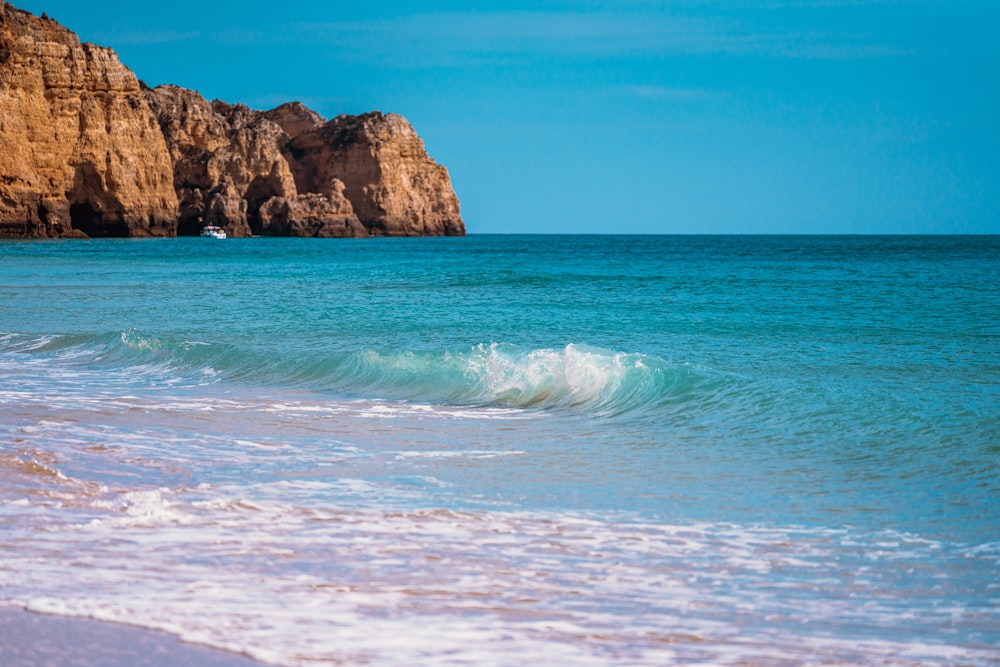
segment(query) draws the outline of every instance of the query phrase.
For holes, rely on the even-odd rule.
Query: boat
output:
[[[227,237],[226,232],[220,227],[209,225],[202,228],[200,236],[220,239],[226,239]]]

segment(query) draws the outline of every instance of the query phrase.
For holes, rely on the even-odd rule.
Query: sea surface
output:
[[[873,665],[994,665],[1000,662],[1000,237],[470,236],[466,238],[333,240],[304,239],[9,241],[0,243],[0,606],[135,624],[282,665]]]

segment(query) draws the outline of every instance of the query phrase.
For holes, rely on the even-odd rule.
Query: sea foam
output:
[[[624,352],[572,343],[560,348],[529,349],[507,343],[479,343],[463,349],[382,351],[373,349],[353,350],[319,350],[306,353],[261,355],[254,350],[227,343],[179,340],[131,329],[101,334],[35,337],[19,335],[5,342],[8,350],[27,351],[44,350],[50,362],[56,361],[64,373],[100,372],[110,384],[134,383],[144,386],[199,386],[224,381],[237,381],[260,388],[297,387],[307,391],[331,391],[344,396],[470,406],[543,410],[560,409],[604,415],[618,415],[688,398],[692,392],[715,382],[707,371],[667,361],[657,356]]]
[[[545,409],[562,408],[604,414],[616,414],[654,406],[700,380],[697,374],[686,367],[669,364],[658,357],[618,352],[571,343],[563,348],[525,349],[512,345],[491,343],[476,345],[465,351],[380,353],[369,351],[359,355],[352,362],[355,380],[382,388],[395,397],[422,400],[437,400],[507,407]]]

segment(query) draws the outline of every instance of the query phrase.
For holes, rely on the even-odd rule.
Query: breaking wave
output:
[[[531,409],[562,409],[614,415],[688,400],[719,384],[708,372],[681,364],[671,364],[657,356],[620,352],[573,343],[561,348],[527,349],[504,343],[478,344],[462,350],[381,352],[374,350],[320,352],[246,349],[230,344],[173,340],[132,330],[89,336],[72,335],[36,337],[17,334],[0,335],[0,353],[6,355],[19,352],[70,368],[92,369],[103,373],[148,385],[199,385],[225,381],[297,387],[307,390],[332,391],[350,396],[482,406],[486,405]]]
[[[560,349],[523,349],[516,346],[492,343],[477,345],[466,351],[438,353],[405,352],[387,355],[369,351],[353,356],[347,365],[352,381],[395,392],[401,390],[419,400],[439,399],[451,402],[499,405],[508,407],[581,409],[608,414],[617,414],[655,405],[692,391],[701,380],[696,373],[682,366],[671,366],[657,357],[619,352],[573,344]]]

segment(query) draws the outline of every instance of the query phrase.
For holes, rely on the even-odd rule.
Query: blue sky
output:
[[[42,11],[90,41],[109,46],[148,84],[174,83],[226,101],[264,109],[299,99],[326,117],[375,109],[403,114],[413,123],[433,157],[449,168],[470,233],[1000,233],[1000,3],[993,0],[815,0],[552,2],[264,2],[242,1],[139,3],[134,0],[85,3],[74,0],[17,0],[12,4],[40,15]]]

